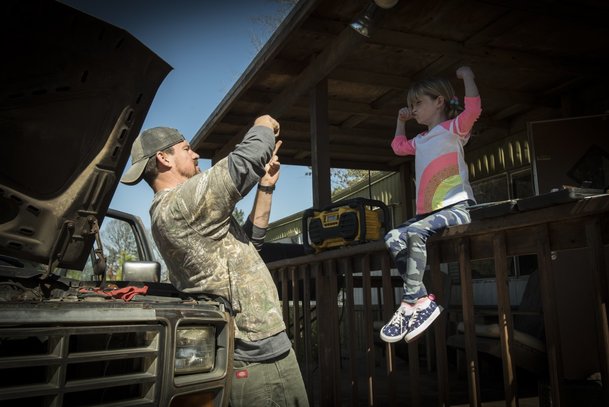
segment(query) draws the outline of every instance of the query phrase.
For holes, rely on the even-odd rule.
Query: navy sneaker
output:
[[[405,342],[410,342],[414,340],[422,334],[435,320],[442,312],[442,307],[435,302],[435,298],[431,293],[428,297],[428,301],[422,303],[416,307],[414,312],[408,322],[407,332],[404,336]]]
[[[391,343],[401,341],[407,333],[408,326],[408,322],[414,310],[412,310],[408,314],[405,308],[400,306],[394,314],[391,320],[387,324],[382,327],[380,332],[380,336],[383,341]]]

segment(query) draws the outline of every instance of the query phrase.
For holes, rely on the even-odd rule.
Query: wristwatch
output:
[[[260,184],[258,184],[258,190],[263,191],[261,192],[271,193],[275,190],[275,186],[273,185],[269,186],[265,186]]]

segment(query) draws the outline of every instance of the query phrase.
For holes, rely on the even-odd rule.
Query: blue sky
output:
[[[159,87],[142,129],[158,126],[168,126],[178,128],[189,141],[215,109],[256,55],[256,51],[253,39],[254,35],[266,41],[271,32],[255,18],[276,14],[280,4],[271,0],[228,0],[224,1],[196,0],[61,0],[62,2],[128,31],[174,68]],[[304,175],[309,168],[283,165],[281,169],[281,176],[274,194],[271,222],[312,206],[311,177]],[[153,196],[152,191],[144,181],[136,186],[119,185],[111,204],[112,208],[138,215],[149,228],[148,209]],[[250,212],[253,201],[253,191],[237,205],[246,215]],[[200,168],[205,169],[211,165],[210,160],[200,160]]]

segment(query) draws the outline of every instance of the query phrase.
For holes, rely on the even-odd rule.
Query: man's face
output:
[[[182,177],[187,179],[192,177],[200,172],[198,164],[199,155],[193,151],[187,141],[183,141],[173,146],[174,154],[168,154],[167,157],[172,164],[175,171]]]

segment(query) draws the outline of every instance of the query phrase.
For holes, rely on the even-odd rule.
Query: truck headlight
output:
[[[216,348],[215,333],[215,327],[211,326],[201,326],[199,327],[192,327],[178,328],[176,338],[175,361],[175,374],[197,373],[210,371],[214,368]]]

